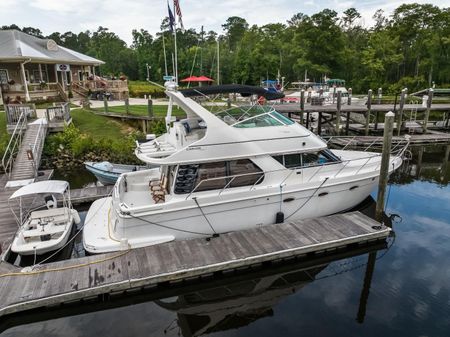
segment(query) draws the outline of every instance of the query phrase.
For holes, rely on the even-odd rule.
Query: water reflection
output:
[[[416,180],[435,182],[442,186],[448,186],[450,179],[450,167],[449,163],[450,145],[445,146],[413,147],[411,149],[412,159],[404,162],[400,169],[395,172],[391,179],[393,183],[402,184],[402,185],[410,183]]]

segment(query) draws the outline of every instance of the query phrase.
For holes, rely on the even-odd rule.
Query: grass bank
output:
[[[131,124],[107,117],[95,115],[92,111],[81,109],[76,109],[71,111],[73,123],[69,126],[61,133],[53,134],[47,137],[44,149],[43,166],[50,168],[68,168],[82,164],[85,161],[100,161],[107,160],[112,162],[136,164],[140,163],[134,154],[135,141],[144,138],[144,135],[135,127]],[[154,132],[160,134],[164,127],[164,124],[160,122],[155,122],[152,126]]]
[[[6,114],[4,111],[0,111],[0,161],[3,156],[10,138],[10,136],[6,131]]]

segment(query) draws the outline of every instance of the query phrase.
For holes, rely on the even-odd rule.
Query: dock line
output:
[[[85,263],[58,268],[45,269],[27,272],[18,272],[12,273],[0,274],[0,278],[12,276],[25,276],[39,274],[49,272],[61,271],[71,269],[88,266],[91,265],[112,260],[119,257],[123,256],[127,254],[132,250],[128,248],[128,250],[112,256],[105,258]]]

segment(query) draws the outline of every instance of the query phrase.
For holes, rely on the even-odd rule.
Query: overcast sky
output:
[[[110,0],[106,1],[98,0],[0,0],[1,25],[15,24],[19,26],[31,26],[40,29],[46,35],[56,31],[63,33],[67,31],[78,32],[86,30],[96,30],[99,25],[106,27],[116,33],[129,44],[131,40],[131,29],[145,29],[153,34],[158,31],[162,20],[167,14],[167,0]],[[362,14],[364,26],[372,25],[372,16],[375,11],[380,8],[389,14],[401,4],[409,2],[428,3],[432,1],[364,0],[303,0],[223,0],[219,1],[205,0],[180,0],[185,27],[199,29],[203,24],[206,31],[212,30],[222,32],[221,26],[229,16],[240,16],[244,18],[251,24],[262,24],[278,22],[284,23],[296,13],[301,12],[309,15],[319,12],[325,8],[329,8],[341,13],[347,8],[354,7]],[[441,0],[437,4],[442,7],[450,7],[450,0]]]

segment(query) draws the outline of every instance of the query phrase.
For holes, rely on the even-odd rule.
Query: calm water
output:
[[[222,280],[208,281],[182,289],[169,288],[162,292],[130,297],[125,300],[108,301],[102,304],[93,304],[67,311],[60,310],[58,314],[70,316],[57,318],[38,316],[18,317],[18,321],[27,320],[27,324],[9,328],[0,336],[195,336],[202,335],[227,336],[450,336],[450,169],[445,147],[413,149],[414,159],[392,178],[387,210],[387,214],[397,214],[394,220],[395,237],[388,240],[389,250],[382,247],[377,251],[353,256],[332,258],[312,263],[283,266]]]

